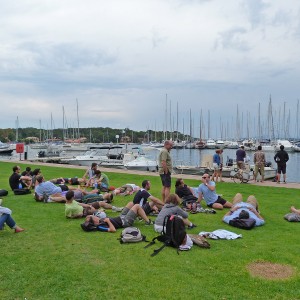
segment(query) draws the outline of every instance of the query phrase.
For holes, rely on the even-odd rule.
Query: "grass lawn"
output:
[[[79,227],[83,219],[67,220],[64,216],[64,204],[46,203],[38,203],[33,200],[33,195],[15,196],[10,190],[8,196],[4,198],[3,205],[13,210],[12,216],[20,226],[26,229],[24,233],[15,234],[6,226],[5,231],[0,231],[1,254],[0,267],[0,299],[180,299],[300,299],[299,244],[300,223],[288,223],[282,218],[292,204],[300,208],[300,191],[296,189],[276,188],[256,186],[248,184],[219,183],[216,191],[229,201],[238,191],[246,197],[251,194],[255,195],[259,201],[261,214],[266,218],[266,225],[247,231],[231,227],[220,220],[227,211],[218,211],[215,215],[201,213],[189,216],[191,220],[198,225],[191,233],[224,229],[243,234],[243,238],[231,241],[223,240],[209,240],[212,249],[202,249],[195,246],[189,251],[178,254],[173,248],[166,248],[155,257],[149,257],[155,246],[144,250],[145,243],[129,244],[121,245],[118,240],[121,230],[114,234],[99,232],[86,233]],[[283,280],[269,280],[251,276],[247,269],[248,263],[262,261],[292,266],[295,274],[290,278]],[[113,186],[119,186],[126,183],[135,183],[140,185],[143,179],[149,178],[152,183],[151,193],[159,198],[161,186],[159,175],[151,174],[146,178],[140,175],[107,173]],[[82,176],[84,171],[79,169],[41,166],[45,178]],[[9,190],[8,180],[14,163],[0,162],[0,188]],[[144,226],[142,222],[135,222],[149,241],[157,235],[151,227]],[[123,206],[134,197],[117,197],[113,200],[115,205]],[[189,186],[197,186],[199,182],[192,180],[184,180]],[[27,165],[20,164],[23,171]],[[107,211],[110,216],[118,215]],[[33,170],[36,165],[30,164]]]

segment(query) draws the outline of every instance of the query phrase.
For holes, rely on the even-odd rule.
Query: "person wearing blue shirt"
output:
[[[212,181],[216,181],[217,182],[219,177],[220,167],[220,151],[218,148],[215,152],[215,154],[213,156],[213,166],[214,172],[212,176]]]
[[[216,186],[214,181],[210,181],[210,177],[209,174],[205,173],[202,177],[202,184],[199,185],[198,190],[198,200],[197,200],[200,204],[203,199],[204,199],[208,207],[216,209],[231,208],[233,204],[229,202],[224,199],[216,193]]]
[[[229,212],[223,217],[223,221],[228,224],[232,220],[236,218],[241,218],[241,214],[243,214],[246,219],[245,215],[246,216],[255,220],[255,226],[261,226],[265,224],[265,222],[263,218],[260,214],[258,210],[258,203],[255,197],[256,196],[250,195],[245,203],[242,200],[242,196],[239,192],[234,198],[233,201],[233,205]]]

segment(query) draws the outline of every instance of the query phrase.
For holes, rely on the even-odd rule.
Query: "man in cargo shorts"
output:
[[[172,159],[170,154],[170,150],[171,150],[173,146],[173,142],[168,140],[164,142],[164,147],[161,149],[158,160],[159,172],[161,178],[162,184],[162,193],[161,191],[162,197],[162,201],[165,202],[165,199],[169,196],[170,192],[171,184],[172,162]]]

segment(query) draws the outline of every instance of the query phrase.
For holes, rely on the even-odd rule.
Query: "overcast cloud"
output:
[[[62,107],[64,107],[69,126],[77,126],[76,113],[76,98],[79,105],[80,127],[99,127],[128,128],[136,130],[159,129],[177,129],[177,102],[179,113],[178,127],[180,131],[189,132],[189,111],[192,110],[194,134],[198,135],[201,109],[205,126],[205,137],[209,134],[216,138],[226,135],[231,136],[235,133],[237,106],[243,123],[242,134],[246,134],[246,121],[251,124],[250,133],[256,131],[259,102],[261,106],[262,123],[266,122],[269,99],[272,95],[274,122],[278,132],[283,128],[284,103],[289,136],[294,136],[296,132],[296,110],[299,97],[300,65],[300,2],[296,0],[197,0],[112,0],[108,1],[100,0],[55,0],[47,1],[33,0],[11,1],[0,0],[1,9],[0,14],[0,78],[1,128],[15,127],[18,116],[20,127],[39,127],[40,119],[43,128],[49,128],[51,113],[56,127],[63,127]],[[166,101],[168,110],[166,119]]]

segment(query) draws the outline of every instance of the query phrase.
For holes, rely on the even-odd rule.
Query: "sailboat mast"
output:
[[[80,139],[79,124],[79,116],[78,103],[78,99],[76,99],[77,107],[77,125],[78,133],[77,138]]]

